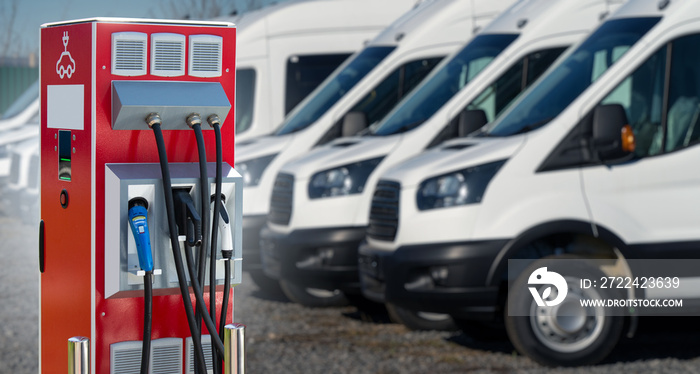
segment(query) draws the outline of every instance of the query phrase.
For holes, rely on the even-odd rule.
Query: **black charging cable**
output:
[[[149,374],[148,367],[149,369],[152,326],[152,312],[153,294],[152,289],[153,275],[153,271],[146,271],[144,277],[144,323],[143,334],[142,357],[140,374]]]
[[[200,115],[196,113],[192,113],[186,119],[187,125],[194,131],[198,154],[200,177],[200,197],[201,205],[202,231],[207,234],[203,236],[198,258],[197,263],[197,278],[201,286],[205,286],[206,262],[209,238],[208,234],[210,225],[210,202],[209,198],[210,194],[210,185],[208,180],[207,169],[206,152],[201,125],[202,121]],[[201,332],[201,313],[207,312],[201,312],[198,306],[195,315],[200,330]],[[216,334],[215,330],[212,334]]]
[[[211,319],[206,308],[206,305],[203,300],[203,296],[201,284],[198,280],[197,276],[193,276],[190,272],[191,284],[196,301],[196,308],[202,315],[204,323],[210,332],[215,332],[217,331],[216,326]],[[217,351],[217,353],[223,356],[224,352],[224,346],[222,341],[216,333],[211,335],[212,345]],[[170,196],[170,205],[172,209],[173,204],[172,200],[172,188],[170,180],[170,175],[168,170],[168,192],[165,194]],[[171,236],[172,240],[173,234],[177,242],[177,227],[175,227],[175,221],[173,217]],[[204,225],[204,220],[209,221],[208,215],[202,215],[203,227]],[[207,191],[207,199],[205,199],[205,204],[209,206],[209,195]],[[209,236],[204,234],[202,237],[202,244],[207,237]],[[162,132],[160,132],[160,127],[158,127],[158,132],[161,134],[160,137],[162,143]],[[188,251],[184,251],[186,255],[192,255]],[[163,144],[163,152],[165,152],[164,142]],[[165,160],[167,167],[167,156]],[[181,257],[178,252],[178,256],[181,260]],[[168,219],[170,225],[170,215]],[[186,279],[184,279],[185,284],[186,286]],[[177,244],[179,249],[179,241]],[[184,267],[183,269],[183,277],[184,275]]]
[[[210,285],[209,291],[210,303],[209,308],[211,320],[216,321],[216,248],[219,228],[217,224],[219,217],[220,208],[222,201],[222,165],[223,161],[222,150],[222,141],[220,127],[220,119],[218,115],[214,114],[207,117],[207,122],[215,131],[216,170],[215,175],[215,192],[213,196],[214,209],[211,236],[210,264],[210,277],[209,281]],[[221,361],[217,359],[217,353],[212,349],[212,357],[216,373],[221,373],[222,370]],[[220,315],[222,320],[225,320],[226,314],[226,305],[227,301],[225,298]],[[223,326],[220,322],[219,327],[219,337],[223,342]]]
[[[201,341],[201,334],[198,330],[195,315],[191,301],[183,264],[181,254],[174,214],[174,206],[171,180],[164,140],[162,135],[161,124],[162,120],[157,113],[151,113],[146,119],[147,124],[153,131],[155,138],[158,152],[163,183],[163,187],[166,206],[166,211],[171,242],[171,246],[175,263],[179,286],[193,343],[196,367],[200,373],[207,373]],[[196,279],[192,279],[192,284],[196,284]]]
[[[221,245],[222,257],[224,261],[224,287],[222,304],[219,325],[219,336],[223,341],[224,332],[224,328],[226,321],[227,310],[231,285],[231,262],[233,254],[233,243],[230,226],[230,219],[225,206],[225,196],[222,195],[222,200],[220,203],[220,213],[218,217],[219,225],[219,229],[221,232]]]

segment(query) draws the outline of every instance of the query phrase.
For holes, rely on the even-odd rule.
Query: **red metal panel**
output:
[[[92,29],[89,23],[41,30],[41,80],[41,114],[42,118],[41,141],[41,182],[41,216],[45,223],[45,271],[41,276],[41,360],[43,373],[64,373],[67,369],[67,341],[70,337],[79,335],[91,337],[91,184],[91,110],[90,106],[91,88]],[[75,150],[72,156],[72,181],[60,181],[58,175],[57,129],[47,129],[47,85],[84,85],[84,130],[71,130],[76,139],[71,143]],[[68,65],[66,50],[75,62],[75,70],[69,75],[64,72],[62,79],[57,71],[57,64],[60,60]],[[69,202],[65,210],[60,203],[60,195],[63,188],[68,192]],[[65,32],[69,38],[64,48],[63,39]]]

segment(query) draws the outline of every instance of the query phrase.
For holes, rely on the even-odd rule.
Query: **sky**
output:
[[[20,51],[38,52],[39,44],[39,33],[40,25],[45,23],[84,18],[101,17],[159,18],[172,18],[173,14],[166,14],[173,4],[182,9],[188,9],[184,4],[191,2],[191,0],[0,0],[0,10],[7,14],[8,5],[14,1],[17,1],[17,16],[15,17],[14,30],[21,44]],[[247,3],[253,2],[260,6],[272,3],[274,0],[223,0],[227,13],[232,12],[237,6],[240,11],[244,11]],[[6,20],[0,13],[0,22]],[[212,0],[196,0],[202,3]],[[0,33],[5,31],[0,26]]]

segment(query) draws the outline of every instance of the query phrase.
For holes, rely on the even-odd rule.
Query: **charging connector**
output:
[[[128,204],[129,208],[128,213],[129,224],[131,228],[137,248],[139,263],[141,269],[147,272],[153,272],[153,260],[147,216],[148,203],[146,199],[139,197],[130,200]]]
[[[141,374],[147,374],[149,366],[150,354],[152,323],[152,292],[153,270],[153,259],[151,247],[147,216],[148,204],[147,200],[141,197],[132,198],[128,203],[128,220],[136,243],[140,267],[145,271],[144,282],[144,319],[143,340],[142,347]]]
[[[231,260],[233,253],[233,239],[230,227],[230,218],[227,210],[225,206],[225,198],[223,194],[220,202],[219,209],[218,225],[219,233],[221,236],[221,247],[222,257],[226,260]]]
[[[187,239],[187,244],[191,247],[200,246],[202,243],[202,221],[200,216],[195,207],[189,188],[173,188],[173,194],[175,209],[176,222],[178,229],[178,233],[181,235],[185,235]]]

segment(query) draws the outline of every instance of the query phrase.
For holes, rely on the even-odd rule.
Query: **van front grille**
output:
[[[400,184],[392,181],[380,180],[377,185],[373,197],[370,210],[369,225],[367,231],[367,236],[373,239],[387,241],[393,241],[396,236],[398,226],[399,210]]]
[[[288,225],[290,221],[292,212],[293,200],[294,176],[289,174],[279,173],[274,183],[271,199],[268,220],[273,223],[283,225]]]

